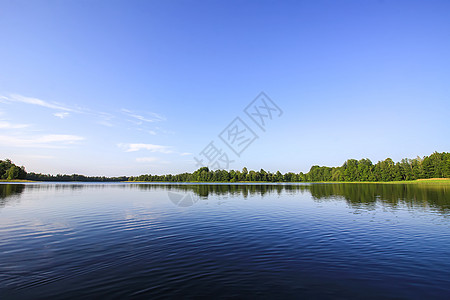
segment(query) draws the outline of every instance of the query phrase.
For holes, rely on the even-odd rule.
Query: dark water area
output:
[[[125,299],[197,298],[276,299],[450,299],[450,187],[443,185],[367,184],[93,184],[43,183],[39,184],[0,184],[0,299]]]

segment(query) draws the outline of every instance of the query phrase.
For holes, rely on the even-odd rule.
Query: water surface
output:
[[[177,184],[53,184],[0,184],[0,294],[2,299],[95,298],[213,298],[306,298],[371,299],[387,298],[422,299],[426,298],[445,299],[450,298],[450,192],[449,187],[381,184],[267,184]]]

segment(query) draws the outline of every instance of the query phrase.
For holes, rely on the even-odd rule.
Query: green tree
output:
[[[360,177],[358,171],[358,161],[355,159],[349,159],[343,164],[342,169],[343,167],[343,176],[344,181],[359,181],[360,179]]]

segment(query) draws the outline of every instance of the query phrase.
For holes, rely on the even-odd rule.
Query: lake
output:
[[[223,298],[294,299],[304,298],[327,299],[375,299],[384,298],[407,299],[450,299],[450,186],[400,184],[148,184],[41,183],[37,184],[0,184],[0,299],[32,299],[129,298],[138,299],[181,298]]]

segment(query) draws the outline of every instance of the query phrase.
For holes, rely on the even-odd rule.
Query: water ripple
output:
[[[14,205],[0,207],[0,292],[8,298],[134,298],[200,297],[231,298],[360,298],[447,298],[450,293],[450,261],[450,222],[447,213],[448,192],[422,191],[415,196],[422,205],[410,202],[411,192],[395,202],[387,194],[377,195],[376,190],[360,193],[353,186],[350,192],[373,197],[361,199],[348,198],[344,191],[324,186],[272,191],[265,187],[263,194],[251,186],[249,195],[243,186],[224,195],[224,188],[207,187],[215,192],[190,207],[176,207],[167,196],[168,186],[147,187],[103,185],[73,186],[31,186],[22,189],[22,195],[14,195]],[[170,188],[171,192],[190,193],[184,188]],[[437,198],[424,205],[423,195]]]

